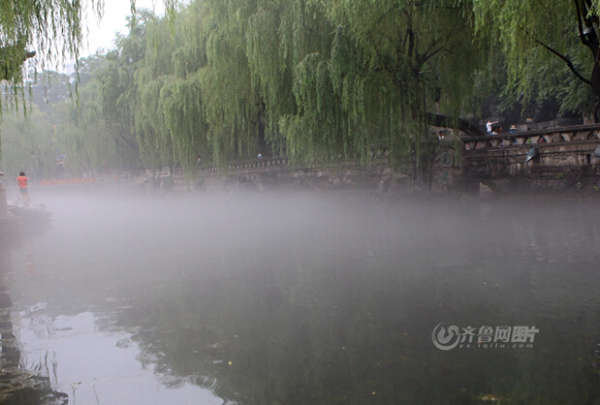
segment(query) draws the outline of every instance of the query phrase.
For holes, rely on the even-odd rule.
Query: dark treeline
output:
[[[545,0],[532,4],[518,0],[499,2],[479,2],[464,0],[352,0],[196,0],[160,18],[140,9],[131,20],[129,34],[117,37],[113,51],[79,60],[79,81],[54,72],[45,72],[34,87],[29,120],[24,122],[19,114],[3,115],[3,165],[11,173],[25,167],[40,176],[53,176],[58,156],[66,156],[65,165],[71,173],[180,167],[190,175],[201,163],[221,165],[228,161],[251,158],[257,155],[286,155],[296,161],[306,162],[337,159],[369,160],[376,151],[387,150],[395,163],[407,168],[416,179],[425,178],[438,143],[430,125],[441,125],[473,132],[482,118],[517,111],[516,116],[529,116],[550,103],[554,115],[572,114],[592,116],[595,108],[596,71],[597,51],[598,18],[592,1],[556,2]],[[78,92],[71,88],[77,82]]]

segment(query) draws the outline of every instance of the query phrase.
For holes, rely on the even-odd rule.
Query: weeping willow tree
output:
[[[154,168],[177,165],[190,170],[197,157],[222,164],[230,160],[252,157],[257,153],[286,154],[299,162],[346,158],[368,160],[375,150],[387,149],[398,158],[411,157],[415,172],[426,171],[434,151],[428,129],[430,125],[459,127],[466,131],[474,131],[466,122],[456,118],[462,111],[462,101],[470,88],[469,74],[477,68],[481,49],[473,40],[474,25],[471,4],[467,1],[344,1],[205,0],[193,2],[164,18],[148,17],[143,23],[143,40],[135,39],[136,31],[119,41],[114,66],[106,73],[103,93],[106,115],[121,123],[128,119],[145,165]],[[132,44],[145,43],[134,56],[130,56]]]
[[[264,101],[264,119],[266,127],[265,138],[271,145],[274,153],[287,153],[293,158],[301,158],[293,142],[287,142],[280,125],[282,117],[296,114],[298,110],[297,101],[293,91],[295,78],[298,72],[299,65],[307,55],[315,53],[327,53],[330,46],[332,28],[318,9],[309,5],[306,1],[291,1],[287,2],[259,1],[253,14],[249,17],[246,39],[246,49],[253,87],[258,91]],[[302,158],[311,159],[303,154]]]
[[[154,20],[154,15],[145,10],[138,10],[135,16],[130,18],[129,31],[128,35],[118,35],[116,42],[117,48],[106,55],[104,65],[94,74],[94,80],[98,82],[99,94],[98,94],[102,108],[102,114],[107,126],[124,152],[122,155],[131,155],[131,161],[128,167],[138,167],[140,148],[136,133],[135,116],[138,100],[136,76],[139,69],[143,67],[146,48],[146,22]]]
[[[56,56],[77,55],[78,47],[81,41],[81,18],[82,4],[78,1],[44,0],[22,0],[0,3],[0,78],[14,85],[18,85],[22,77],[22,67],[25,60],[38,54],[46,59],[53,60]],[[92,4],[100,13],[102,3],[94,0]]]
[[[24,66],[27,60],[35,58],[31,69],[35,71],[35,64],[43,66],[65,60],[71,57],[78,61],[80,47],[82,39],[82,17],[86,8],[100,16],[103,12],[104,0],[90,0],[83,2],[79,0],[17,0],[19,1],[0,1],[0,80],[4,95],[0,100],[0,113],[3,109],[3,101],[15,102],[17,108],[19,100],[24,100],[23,80]],[[168,10],[173,11],[177,2],[173,0],[163,0]],[[131,10],[135,14],[135,0],[130,0]],[[12,91],[6,91],[7,86]]]
[[[185,79],[176,79],[166,83],[161,91],[160,106],[164,120],[165,127],[170,137],[174,157],[187,173],[193,173],[197,155],[206,155],[208,151],[206,134],[207,128],[201,95],[201,79],[198,74]]]
[[[218,164],[231,159],[242,159],[254,155],[263,144],[264,137],[262,117],[264,109],[263,101],[251,82],[251,73],[246,52],[246,37],[248,25],[248,18],[256,11],[256,2],[247,0],[206,0],[203,4],[206,50],[206,66],[199,71],[202,84],[207,124],[209,125],[209,141],[212,146],[214,159]]]
[[[134,80],[124,88],[116,90],[129,102],[133,112],[134,130],[142,161],[147,168],[159,169],[167,166],[172,168],[179,165],[188,173],[192,172],[198,155],[208,155],[206,128],[201,92],[201,79],[198,69],[205,64],[206,58],[202,38],[198,38],[196,15],[192,13],[178,13],[166,20],[147,15],[143,24],[144,38],[142,56],[138,61],[132,63]],[[125,48],[120,48],[120,53],[124,52]]]
[[[148,22],[146,29],[146,50],[143,62],[140,67],[135,73],[136,93],[137,101],[134,114],[136,137],[140,150],[141,158],[146,168],[159,169],[165,166],[173,166],[173,160],[172,147],[169,135],[161,115],[160,104],[160,99],[162,87],[167,81],[170,68],[170,54],[174,44],[173,39],[169,33],[168,28],[155,19]]]
[[[600,93],[598,0],[520,2],[513,0],[499,2],[468,0],[197,0],[178,7],[175,0],[167,0],[168,12],[162,19],[144,11],[135,11],[128,34],[117,39],[117,48],[104,57],[101,69],[94,70],[94,86],[89,86],[87,106],[100,114],[83,121],[106,130],[108,135],[98,141],[119,144],[119,158],[154,169],[179,166],[191,174],[199,161],[221,164],[262,154],[285,154],[300,163],[344,159],[367,161],[383,150],[413,174],[415,181],[429,182],[438,141],[431,127],[452,127],[473,135],[480,131],[462,117],[472,117],[472,92],[483,89],[492,92],[505,85],[507,98],[528,102],[558,98],[565,109],[591,110]],[[18,86],[27,52],[76,54],[80,33],[80,2],[47,1],[21,2],[6,7],[11,12],[0,15],[0,27],[9,26],[0,48],[10,62],[6,77]],[[36,29],[23,30],[15,15],[31,13],[33,9],[44,12],[23,21]],[[61,38],[63,25],[68,37],[53,44],[45,38]],[[59,15],[48,11],[63,8],[67,11]],[[93,2],[101,10],[101,0]]]
[[[463,99],[471,88],[470,76],[480,64],[482,47],[474,40],[474,21],[472,3],[466,0],[419,1],[413,0],[203,0],[175,9],[175,2],[167,2],[170,11],[164,19],[140,11],[131,21],[129,35],[117,38],[117,50],[108,54],[102,69],[96,75],[99,102],[105,125],[123,147],[138,155],[144,166],[155,169],[178,166],[191,173],[198,158],[220,164],[232,160],[253,157],[257,153],[286,154],[296,161],[310,162],[344,158],[368,161],[375,151],[387,150],[399,161],[411,163],[414,176],[424,178],[430,167],[437,143],[429,131],[430,125],[458,127],[466,131],[474,131],[466,122],[457,118],[463,111]]]
[[[27,118],[19,111],[5,111],[1,125],[5,155],[3,161],[3,168],[10,176],[16,176],[19,171],[25,170],[30,178],[36,180],[56,178],[63,175],[63,169],[56,164],[59,157],[64,156],[64,168],[71,176],[91,175],[118,170],[134,169],[140,166],[137,157],[137,151],[133,148],[128,148],[113,124],[104,118],[101,93],[102,82],[96,78],[99,71],[103,70],[106,58],[102,56],[95,56],[81,60],[80,72],[81,78],[76,104],[70,96],[73,88],[71,84],[73,77],[55,72],[40,72],[37,84],[31,85],[31,97],[27,94],[28,112]]]
[[[478,34],[487,41],[495,41],[504,55],[507,64],[509,94],[526,104],[554,97],[559,101],[563,111],[581,111],[589,113],[595,111],[597,121],[600,96],[600,17],[599,10],[600,2],[596,0],[564,0],[558,1],[544,0],[533,2],[508,0],[503,2],[481,1],[474,1],[474,10],[476,17]]]
[[[374,149],[386,149],[399,158],[411,158],[414,176],[421,177],[430,170],[436,141],[429,131],[430,125],[455,127],[467,132],[478,133],[477,129],[458,117],[462,110],[464,100],[472,88],[470,77],[480,64],[481,48],[474,41],[474,21],[471,1],[359,0],[348,1],[308,0],[303,3],[307,13],[294,13],[300,24],[328,34],[324,46],[304,56],[295,69],[293,89],[296,103],[296,112],[282,117],[280,124],[292,155],[308,155],[320,158],[342,153],[345,157],[368,159]],[[325,21],[317,21],[324,15]]]
[[[140,167],[137,144],[131,129],[132,121],[132,113],[127,91],[128,77],[126,68],[115,68],[115,52],[111,52],[106,55],[93,56],[80,60],[78,74],[80,78],[77,100],[68,99],[52,106],[57,116],[59,140],[68,158],[68,169],[74,174],[106,172],[116,169],[125,170]],[[68,116],[64,118],[65,110]],[[125,90],[123,95],[120,90]]]
[[[193,3],[168,19],[156,20],[148,29],[147,49],[143,67],[137,73],[140,100],[136,126],[157,139],[163,139],[171,150],[174,161],[185,169],[190,167],[198,157],[221,165],[230,160],[248,158],[266,146],[264,131],[264,114],[265,106],[256,87],[252,85],[251,74],[246,53],[246,33],[248,18],[255,10],[255,3],[246,0],[214,1],[207,0]],[[156,105],[151,101],[145,102],[144,95],[153,88],[159,97]],[[160,121],[138,122],[146,117],[153,117]]]
[[[0,99],[0,114],[6,101],[18,101],[24,97],[22,82],[23,78],[23,66],[26,60],[32,58],[37,54],[46,58],[51,58],[57,55],[76,54],[81,38],[81,6],[79,1],[72,2],[57,0],[24,0],[20,1],[6,1],[0,2],[0,80],[4,95]],[[2,157],[1,139],[0,141],[0,160]]]
[[[8,111],[4,113],[0,128],[3,136],[2,140],[5,153],[3,160],[3,168],[8,174],[16,176],[20,171],[25,170],[31,178],[41,177],[55,167],[55,155],[52,144],[55,140],[53,126],[48,124],[48,116],[42,112],[34,105],[29,112],[31,119],[23,120],[22,115],[15,111]]]

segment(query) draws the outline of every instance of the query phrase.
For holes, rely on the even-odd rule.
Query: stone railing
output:
[[[516,147],[534,144],[560,144],[581,142],[585,143],[592,142],[600,142],[600,124],[593,124],[589,125],[577,125],[573,126],[549,128],[540,130],[526,131],[502,134],[477,137],[463,137],[464,149],[467,153],[481,150],[497,148]]]
[[[222,166],[207,166],[200,168],[200,172],[204,175],[210,175],[225,174],[233,172],[248,171],[267,171],[271,168],[276,169],[288,168],[293,169],[313,169],[337,167],[354,166],[360,165],[359,160],[347,160],[343,159],[335,160],[325,160],[302,164],[294,164],[286,157],[281,157],[265,158],[231,162]],[[383,153],[374,157],[370,160],[369,165],[379,165],[389,163],[388,156]]]
[[[274,157],[272,158],[266,158],[232,162],[220,167],[218,166],[213,166],[201,167],[200,172],[207,174],[214,174],[229,171],[235,171],[253,169],[263,169],[273,167],[284,167],[289,165],[289,159],[286,157]]]

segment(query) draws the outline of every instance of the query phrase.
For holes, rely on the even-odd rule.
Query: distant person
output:
[[[487,121],[486,126],[486,130],[488,135],[498,135],[498,133],[497,131],[500,126],[500,122],[498,121]]]
[[[30,199],[28,191],[28,179],[25,173],[25,172],[22,171],[17,178],[17,181],[21,196],[25,206],[29,206],[30,203]]]

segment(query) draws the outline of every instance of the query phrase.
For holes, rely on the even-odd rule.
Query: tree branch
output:
[[[421,66],[425,64],[432,58],[440,52],[445,49],[445,45],[442,45],[435,49],[430,50],[432,51],[427,52],[419,57],[419,62]]]
[[[579,0],[574,0],[574,3],[576,8],[578,23],[578,28],[580,37],[584,43],[585,43],[583,31],[582,18],[581,9],[579,4]]]
[[[479,128],[467,121],[463,119],[459,118],[449,117],[444,115],[432,113],[425,113],[425,121],[431,126],[452,128],[460,130],[471,136],[483,136],[482,132]]]
[[[536,39],[534,41],[539,45],[540,45],[553,54],[558,57],[565,62],[574,75],[583,82],[592,87],[591,81],[583,77],[577,70],[569,58],[542,42]]]
[[[599,50],[600,46],[597,33],[594,24],[594,19],[588,16],[590,12],[589,9],[593,6],[587,2],[581,2],[581,0],[574,0],[577,15],[579,36],[582,43],[589,48],[592,53],[594,60],[597,61],[600,56]],[[585,23],[588,33],[584,33],[583,23]]]

